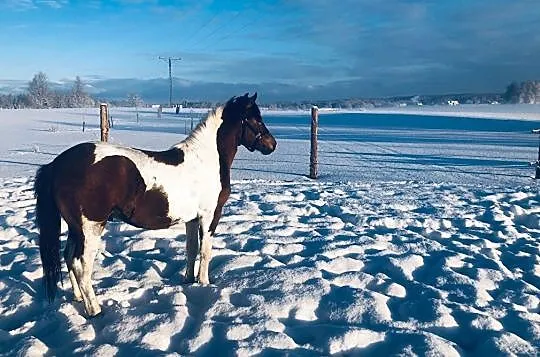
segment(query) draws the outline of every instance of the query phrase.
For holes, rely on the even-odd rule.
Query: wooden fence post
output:
[[[85,132],[85,120],[86,108],[85,110],[82,114],[82,131]]]
[[[108,105],[104,103],[103,103],[101,104],[100,105],[100,125],[101,137],[101,141],[106,142],[108,141],[109,131],[108,109]]]
[[[539,142],[538,153],[538,157],[537,161],[532,163],[532,164],[536,166],[535,177],[533,178],[538,179],[540,179],[540,136],[539,137]],[[538,134],[540,135],[540,129],[535,129],[531,131],[534,134]]]
[[[311,142],[310,165],[310,172],[309,177],[312,179],[317,179],[318,173],[318,143],[317,139],[318,131],[318,106],[312,106],[311,111]]]

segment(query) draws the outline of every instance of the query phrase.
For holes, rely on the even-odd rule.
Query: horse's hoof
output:
[[[199,284],[202,286],[206,286],[210,285],[210,283],[208,279],[199,279]]]

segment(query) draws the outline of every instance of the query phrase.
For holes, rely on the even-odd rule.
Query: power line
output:
[[[204,37],[191,48],[194,49],[203,42],[212,38],[215,34],[224,29],[231,23],[235,24],[235,19],[240,16],[243,13],[239,11],[231,18],[229,19],[220,24],[212,31]]]
[[[178,57],[177,58],[173,57],[169,57],[167,58],[159,56],[158,59],[166,61],[168,61],[169,79],[169,107],[172,107],[172,86],[173,88],[172,79],[172,61],[178,61],[182,59]]]
[[[221,14],[217,13],[211,18],[211,20],[206,22],[192,33],[184,43],[184,46],[193,46],[193,42],[196,38],[198,34],[203,32],[203,30],[204,30],[217,19],[218,15],[220,15]]]
[[[215,39],[215,41],[209,43],[199,51],[204,51],[208,49],[213,46],[215,46],[220,43],[224,40],[229,38],[233,35],[237,33],[242,31],[249,26],[259,21],[259,19],[255,19],[255,20],[247,22],[242,26],[226,34],[225,35]]]

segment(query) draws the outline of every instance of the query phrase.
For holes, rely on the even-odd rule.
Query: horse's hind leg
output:
[[[75,256],[73,259],[73,273],[80,289],[86,312],[90,316],[94,316],[100,313],[101,309],[98,302],[93,289],[91,279],[95,257],[97,253],[104,224],[101,222],[88,221],[85,217],[82,217],[83,248],[82,253],[79,257]]]
[[[208,273],[212,250],[212,242],[211,240],[212,236],[210,232],[210,226],[213,216],[207,216],[205,217],[201,217],[199,221],[200,225],[199,227],[200,249],[200,260],[198,276],[198,280],[200,284],[205,285],[209,284],[209,280]]]
[[[198,253],[199,247],[198,237],[199,223],[198,219],[193,220],[185,223],[186,229],[186,246],[187,262],[185,278],[186,282],[191,283],[195,281],[194,269],[195,263],[196,258]]]
[[[82,232],[79,232],[75,227],[69,227],[68,236],[67,242],[64,251],[64,258],[68,268],[68,272],[74,295],[74,300],[80,302],[83,298],[78,284],[74,274],[73,267],[73,259],[76,253],[76,249],[80,251],[80,245],[82,245],[82,241],[83,237]]]

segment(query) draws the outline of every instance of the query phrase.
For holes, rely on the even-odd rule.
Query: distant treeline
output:
[[[526,81],[521,83],[513,82],[508,86],[504,94],[493,93],[481,94],[456,94],[400,96],[381,98],[361,98],[330,100],[302,101],[294,101],[270,103],[262,103],[266,107],[273,109],[286,109],[305,110],[314,105],[327,108],[344,109],[357,109],[379,107],[426,105],[446,105],[450,102],[457,102],[461,104],[525,103],[530,104],[540,103],[540,81]],[[142,98],[137,94],[131,93],[127,95],[126,99],[94,98],[85,91],[85,83],[77,76],[70,90],[57,90],[53,89],[45,73],[39,71],[29,83],[24,93],[16,94],[0,94],[0,108],[66,108],[93,107],[102,102],[106,102],[113,106],[142,107],[146,106]],[[187,108],[209,108],[222,103],[203,100],[199,101],[184,101],[177,103]]]
[[[503,97],[504,97],[505,102],[510,103],[538,104],[540,104],[540,81],[529,80],[520,83],[516,82],[512,82],[507,88],[505,93]]]
[[[15,94],[0,95],[0,108],[13,108],[17,109],[24,108],[38,108],[36,109],[48,108],[91,107],[95,105],[95,101],[89,94],[84,91],[84,85],[81,79],[77,76],[70,91],[65,91],[53,90],[45,73],[39,71],[28,84],[27,90],[23,93]]]
[[[502,102],[502,95],[497,93],[488,93],[486,94],[457,94],[401,96],[382,98],[353,99],[331,100],[302,101],[298,102],[280,102],[268,105],[269,109],[292,109],[307,110],[313,105],[326,108],[343,109],[354,109],[388,107],[405,105],[408,106],[431,105],[448,105],[448,101],[457,101],[461,104],[490,104]]]

